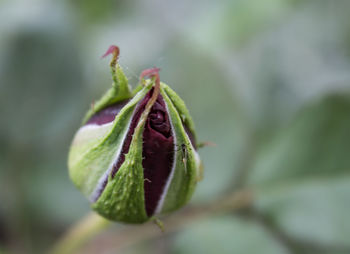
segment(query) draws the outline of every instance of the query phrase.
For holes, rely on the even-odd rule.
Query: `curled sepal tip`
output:
[[[152,78],[155,78],[155,84],[153,93],[151,98],[148,103],[146,107],[146,110],[152,106],[158,97],[158,96],[160,92],[160,78],[159,73],[160,69],[155,67],[153,68],[147,69],[141,72],[140,79],[141,80],[148,76]]]
[[[120,52],[120,50],[118,46],[113,45],[112,44],[101,58],[104,58],[111,54],[113,55],[112,59],[110,63],[111,70],[112,76],[114,81],[117,82],[118,77],[117,76],[118,61],[119,56]]]
[[[101,58],[105,58],[107,56],[111,54],[113,54],[114,59],[115,58],[118,58],[119,56],[120,51],[118,46],[112,45],[111,45],[105,53],[105,54],[101,56]]]
[[[144,78],[148,76],[152,78],[154,77],[156,78],[155,80],[156,84],[161,82],[160,81],[159,74],[160,68],[159,68],[153,67],[155,68],[146,69],[141,72],[140,77],[139,79],[142,85],[145,85],[145,80]]]
[[[120,51],[118,46],[112,45],[108,49],[102,57],[103,58],[111,54],[113,55],[110,65],[112,78],[113,81],[112,86],[100,99],[93,103],[93,107],[87,112],[83,120],[84,125],[92,116],[100,111],[104,108],[111,105],[119,102],[121,103],[131,98],[133,94],[129,85],[128,80],[118,62]]]

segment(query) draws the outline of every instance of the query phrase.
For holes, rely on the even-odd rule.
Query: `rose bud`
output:
[[[119,48],[112,45],[105,55],[112,54],[111,68],[113,80],[112,88],[98,101],[91,108],[87,113],[81,128],[77,131],[71,146],[69,156],[69,169],[70,177],[74,183],[91,202],[92,208],[105,218],[126,223],[144,223],[157,215],[171,212],[185,205],[191,197],[197,182],[201,177],[202,166],[196,150],[196,141],[193,122],[183,101],[169,86],[160,82],[158,69],[154,68],[143,71],[140,78],[141,84],[131,92],[127,79],[118,63]],[[150,79],[144,80],[147,75]]]

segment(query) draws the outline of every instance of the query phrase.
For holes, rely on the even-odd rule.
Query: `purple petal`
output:
[[[107,107],[100,111],[96,113],[89,119],[85,125],[91,124],[95,124],[100,125],[108,123],[113,121],[122,108],[127,104],[129,100],[125,100],[125,101],[120,102]]]
[[[163,192],[164,188],[172,169],[174,152],[174,139],[172,135],[170,121],[163,98],[159,95],[155,103],[152,108],[146,123],[143,135],[143,155],[144,159],[142,163],[143,165],[145,182],[144,180],[145,203],[146,211],[148,216],[152,216],[154,213]]]

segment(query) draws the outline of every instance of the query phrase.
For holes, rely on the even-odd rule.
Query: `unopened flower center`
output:
[[[163,112],[159,111],[155,111],[157,112],[153,112],[150,114],[151,122],[152,120],[152,125],[162,124],[160,123],[164,122],[164,116]]]
[[[167,115],[165,107],[161,104],[160,99],[159,97],[158,99],[153,106],[148,118],[150,127],[154,130],[161,134],[165,137],[167,138],[171,136],[170,129],[170,124]]]

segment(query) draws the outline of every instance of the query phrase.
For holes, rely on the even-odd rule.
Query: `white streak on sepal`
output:
[[[129,106],[131,103],[131,105],[136,104],[133,112],[131,116],[122,138],[120,145],[113,158],[114,158],[109,165],[107,169],[104,174],[100,177],[96,186],[89,198],[90,202],[95,202],[99,197],[100,192],[103,187],[103,184],[106,179],[108,180],[108,177],[112,170],[114,165],[118,160],[120,156],[121,151],[125,141],[126,136],[130,127],[130,125],[140,102],[144,97],[148,91],[149,89],[149,84],[141,90],[122,108],[118,114],[122,112],[124,108]],[[115,120],[111,123],[115,124]]]
[[[200,181],[202,179],[203,175],[202,169],[201,168],[202,166],[199,154],[198,155],[197,151],[193,150],[194,151],[194,155],[196,166],[197,181]]]
[[[76,144],[77,142],[82,143],[92,141],[90,140],[95,139],[101,137],[107,132],[108,132],[110,128],[113,124],[113,122],[112,122],[101,125],[93,124],[91,124],[82,126],[77,132],[73,141],[72,145]]]
[[[122,142],[120,142],[120,147],[119,145],[118,149],[113,157],[113,159],[105,172],[100,178],[97,183],[96,187],[90,196],[90,202],[96,202],[96,201],[102,192],[103,184],[107,179],[108,181],[108,177],[118,160],[120,156],[125,140],[126,137],[128,133],[130,125],[134,116],[137,106],[136,106],[133,113],[123,134]]]

